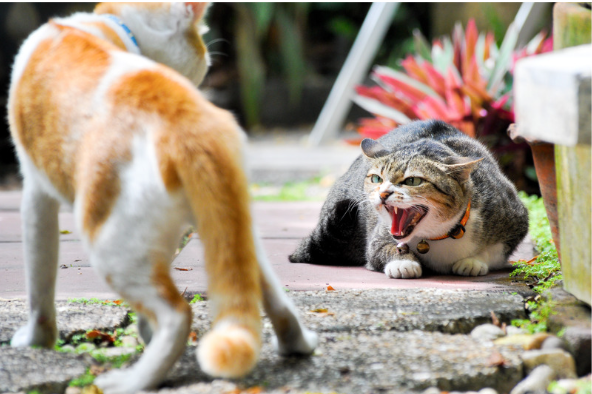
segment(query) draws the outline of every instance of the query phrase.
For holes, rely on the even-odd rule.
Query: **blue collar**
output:
[[[133,43],[137,48],[139,53],[139,46],[135,36],[134,35],[127,25],[124,24],[121,20],[121,19],[114,15],[110,14],[104,14],[102,15],[110,19],[119,25],[124,30],[126,35]]]

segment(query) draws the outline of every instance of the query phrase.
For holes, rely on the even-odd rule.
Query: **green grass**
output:
[[[557,284],[558,281],[562,280],[561,269],[556,248],[553,241],[549,223],[546,214],[542,198],[535,196],[527,196],[524,192],[520,192],[520,198],[529,210],[529,232],[539,253],[535,260],[529,263],[523,261],[519,261],[514,264],[515,269],[509,276],[534,280],[535,284],[533,290],[540,294]]]
[[[281,202],[298,201],[322,201],[324,198],[324,194],[318,192],[328,186],[327,183],[333,183],[319,176],[306,181],[292,182],[288,182],[280,186],[275,187],[267,184],[251,184],[251,194],[254,201],[277,201]]]
[[[70,298],[66,301],[70,303],[89,304],[94,304],[112,306],[127,306],[125,303],[120,300],[101,300],[97,298],[89,298],[91,299],[83,298]]]
[[[193,304],[198,302],[205,301],[205,300],[198,292],[193,298],[189,303],[189,304]]]
[[[96,376],[91,373],[89,368],[87,369],[85,373],[77,378],[73,379],[69,384],[70,387],[84,387],[92,384],[93,383]]]
[[[561,268],[556,248],[553,242],[550,226],[546,214],[542,197],[530,196],[520,191],[519,195],[529,212],[529,231],[539,255],[528,262],[520,261],[514,263],[514,271],[509,275],[534,282],[533,290],[540,294],[544,293],[552,287],[557,285],[558,281],[562,280]],[[544,332],[548,330],[547,324],[549,317],[555,313],[553,309],[555,305],[550,294],[546,294],[546,298],[538,297],[540,302],[528,301],[529,319],[517,319],[512,321],[512,325],[523,328],[530,333]]]

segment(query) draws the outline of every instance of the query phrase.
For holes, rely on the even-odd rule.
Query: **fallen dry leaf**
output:
[[[93,330],[86,333],[86,338],[89,339],[98,339],[102,342],[106,342],[113,343],[115,342],[115,338],[111,335],[106,333],[104,333],[98,330]]]
[[[495,313],[493,312],[495,311],[490,311],[491,316],[492,320],[492,324],[498,327],[501,327],[500,322]]]
[[[189,335],[189,340],[192,342],[197,342],[197,333],[195,331],[191,331]]]
[[[175,270],[184,271],[192,271],[192,268],[188,268],[174,267]]]
[[[326,289],[328,291],[335,291],[335,289],[330,285],[328,285]]]
[[[506,365],[508,361],[504,358],[502,354],[497,351],[494,351],[490,356],[487,361],[486,366],[491,367],[502,367]]]

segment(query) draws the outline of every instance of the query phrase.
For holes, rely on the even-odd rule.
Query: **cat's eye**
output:
[[[403,183],[404,184],[408,186],[417,186],[421,185],[424,181],[422,178],[416,177],[409,177],[404,180]]]
[[[374,183],[382,183],[382,181],[383,181],[381,177],[376,174],[373,174],[371,177],[371,182]]]

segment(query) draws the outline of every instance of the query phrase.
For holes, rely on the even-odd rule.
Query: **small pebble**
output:
[[[555,336],[548,336],[542,343],[540,349],[544,350],[549,349],[561,349],[566,351],[569,352],[569,348],[566,342],[560,338],[559,338]]]
[[[550,367],[554,372],[558,378],[567,378],[569,379],[577,377],[576,372],[574,359],[569,353],[561,349],[546,349],[544,350],[530,350],[523,353],[520,356],[523,360],[526,373],[532,371],[539,366],[544,364]]]
[[[471,337],[477,340],[482,341],[492,341],[496,339],[505,335],[501,328],[492,324],[485,324],[475,327],[471,332]]]
[[[526,344],[525,344],[524,348],[525,350],[529,350],[540,349],[542,344],[545,340],[551,336],[550,334],[544,333],[537,333],[531,336],[531,341]]]
[[[132,336],[124,336],[120,338],[123,347],[134,347],[134,348],[139,345],[139,343],[138,339]]]
[[[527,331],[519,327],[511,326],[507,326],[506,328],[506,332],[508,336],[510,336],[520,334],[527,334]]]
[[[509,394],[525,394],[531,392],[538,392],[536,391],[546,392],[546,389],[551,382],[555,378],[555,373],[552,368],[546,365],[541,365],[536,368],[523,380],[515,386]]]
[[[430,387],[422,392],[422,394],[439,394],[442,392],[436,387]]]
[[[491,388],[483,388],[477,393],[480,394],[498,394],[498,393],[495,389]]]
[[[82,392],[82,388],[78,387],[67,387],[64,393],[65,394],[81,394]]]

